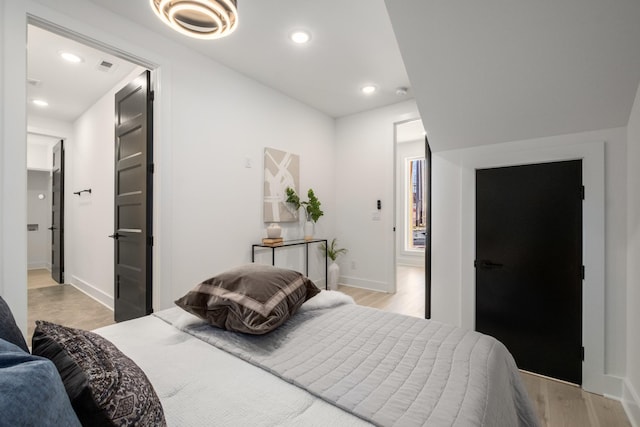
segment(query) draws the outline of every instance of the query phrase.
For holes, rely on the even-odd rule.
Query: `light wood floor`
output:
[[[620,402],[587,392],[576,386],[527,373],[521,371],[521,376],[543,427],[624,427],[631,426]],[[397,273],[397,294],[390,294],[360,289],[339,284],[338,290],[353,297],[356,303],[362,305],[407,315],[424,318],[424,269],[402,266],[398,266]]]
[[[382,292],[377,292],[341,285],[338,286],[338,290],[353,297],[357,304],[378,308],[382,310],[421,318],[425,318],[425,274],[423,268],[403,266],[397,266],[397,289],[395,294],[390,294]]]
[[[44,320],[78,329],[90,330],[109,325],[114,323],[113,316],[113,311],[88,296],[71,285],[66,284],[60,285],[51,279],[49,270],[29,270],[28,275],[28,342],[30,346],[36,320]]]

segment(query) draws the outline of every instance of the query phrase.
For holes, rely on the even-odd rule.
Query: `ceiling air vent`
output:
[[[97,64],[97,69],[104,72],[110,72],[114,71],[117,67],[112,63],[106,60],[103,60]]]

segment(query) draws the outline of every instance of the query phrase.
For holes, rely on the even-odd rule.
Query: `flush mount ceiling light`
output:
[[[374,85],[367,85],[361,88],[362,93],[367,94],[365,95],[373,94],[377,89],[378,88]]]
[[[83,59],[79,56],[75,54],[68,52],[62,51],[58,53],[63,59],[69,62],[74,64],[83,62]]]
[[[308,32],[300,30],[298,30],[291,33],[290,38],[292,41],[298,44],[304,44],[310,41],[311,37],[311,36]]]
[[[150,5],[158,17],[166,24],[175,30],[189,37],[204,39],[217,39],[231,34],[237,26],[238,21],[237,12],[237,0],[150,0]]]
[[[32,102],[33,104],[38,106],[41,107],[46,107],[50,104],[44,100],[40,99],[34,99]]]

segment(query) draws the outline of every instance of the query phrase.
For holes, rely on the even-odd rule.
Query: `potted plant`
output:
[[[324,213],[320,208],[321,203],[315,195],[313,189],[309,189],[307,193],[308,199],[307,201],[301,201],[295,190],[288,186],[286,190],[287,197],[286,202],[291,203],[297,211],[301,207],[304,209],[306,222],[304,228],[304,238],[308,240],[313,239],[313,226]]]
[[[343,254],[349,251],[345,248],[337,248],[337,239],[333,238],[329,246],[327,246],[323,243],[321,246],[321,250],[326,251],[327,256],[332,260],[332,263],[329,265],[328,270],[327,287],[332,290],[337,290],[337,287],[339,275],[339,266],[336,262],[337,258],[342,254]]]

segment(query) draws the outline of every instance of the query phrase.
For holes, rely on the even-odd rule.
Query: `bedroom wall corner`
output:
[[[626,378],[624,383],[623,404],[633,425],[640,426],[640,363],[640,309],[640,264],[637,260],[640,260],[640,194],[637,189],[640,181],[640,87],[639,85],[627,128],[627,252],[627,333]]]
[[[340,258],[341,274],[340,283],[356,287],[385,292],[394,292],[395,273],[393,220],[394,216],[393,196],[394,123],[420,117],[414,100],[410,100],[389,106],[336,119],[335,158],[336,236],[339,240],[341,247],[348,248],[349,252]],[[373,219],[377,200],[381,200],[380,220]]]

